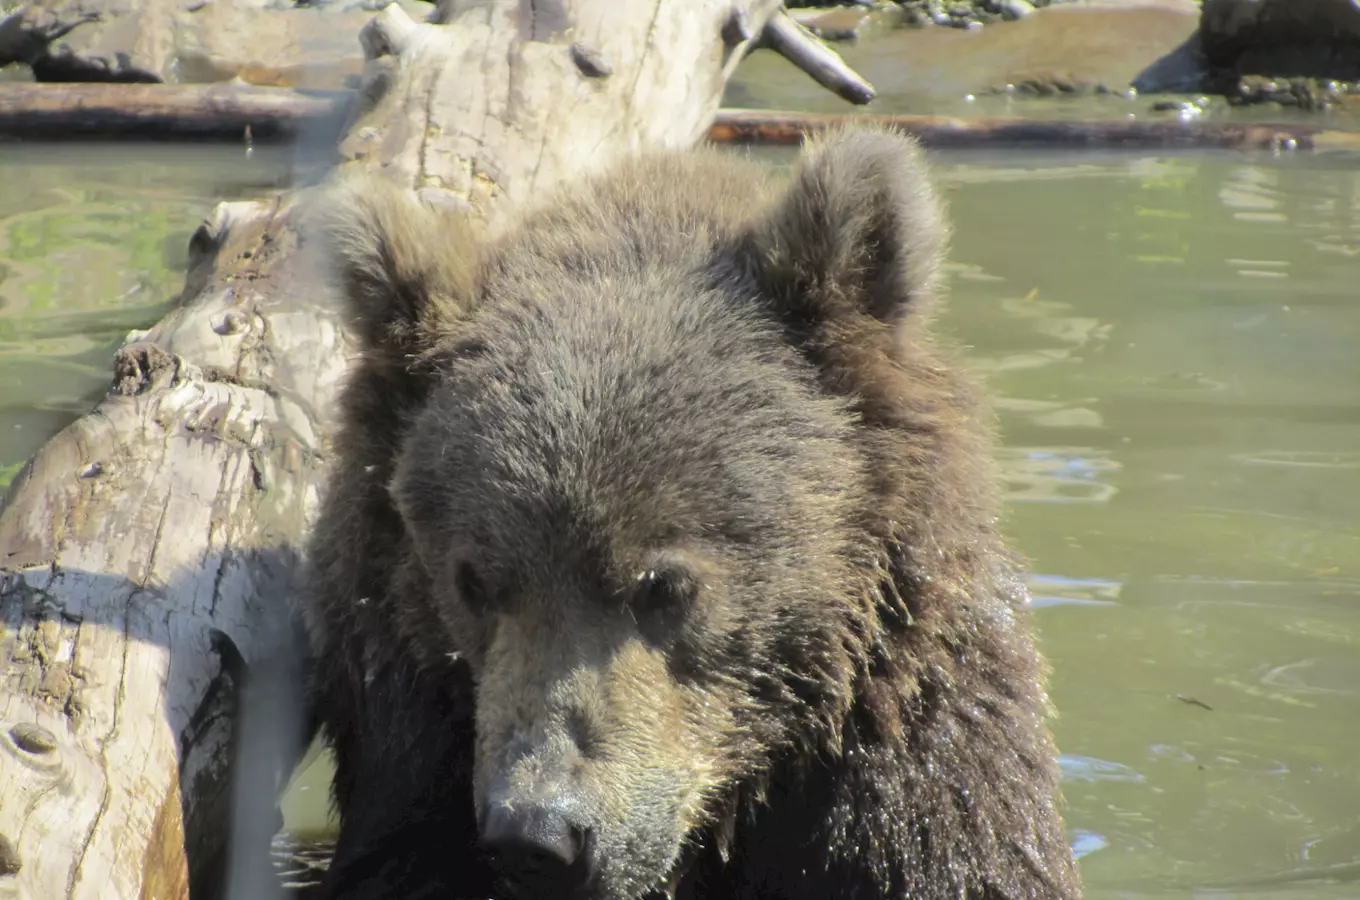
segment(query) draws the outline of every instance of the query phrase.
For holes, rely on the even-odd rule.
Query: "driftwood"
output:
[[[28,140],[114,139],[194,141],[203,140],[271,143],[296,140],[306,133],[334,144],[355,97],[351,92],[302,92],[285,88],[262,87],[240,84],[186,85],[88,83],[0,83],[0,137]]]
[[[335,137],[355,98],[344,92],[300,92],[288,89],[239,85],[192,86],[81,84],[0,84],[0,137],[63,140],[86,137],[103,140],[114,138],[264,142],[296,141],[307,135],[319,143]],[[1360,133],[1332,130],[1324,123],[1244,123],[1231,121],[1156,119],[1085,121],[1047,121],[996,117],[978,118],[894,114],[855,116],[894,126],[937,148],[995,147],[1112,148],[1163,150],[1194,148],[1308,150],[1360,149]],[[706,137],[717,144],[795,145],[807,134],[844,120],[845,116],[766,110],[720,109]]]
[[[1360,133],[1331,130],[1322,124],[1270,124],[1207,120],[1151,119],[1096,121],[1041,121],[999,117],[960,118],[943,116],[894,115],[856,115],[854,119],[890,125],[912,134],[931,148],[1048,146],[1093,149],[1184,149],[1195,148],[1287,150],[1360,149]],[[846,119],[842,116],[759,110],[721,109],[708,133],[714,143],[780,145],[800,143],[805,135],[822,130]]]
[[[302,643],[296,623],[299,555],[325,457],[325,420],[348,355],[342,329],[292,228],[296,194],[272,201],[222,204],[194,235],[182,306],[118,351],[112,390],[94,411],[58,434],[14,480],[0,520],[0,897],[174,900],[217,896],[228,873],[233,897],[268,898],[267,842],[278,824],[274,793],[292,768],[302,739],[296,690]],[[344,165],[378,166],[411,188],[455,193],[491,228],[512,207],[642,144],[689,145],[703,136],[717,108],[724,82],[779,8],[777,0],[717,0],[566,0],[528,5],[516,0],[447,0],[429,25],[417,25],[393,5],[362,32],[367,71],[339,152]]]

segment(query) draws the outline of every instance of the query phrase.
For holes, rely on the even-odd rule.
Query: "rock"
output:
[[[29,65],[38,81],[153,82],[163,80],[158,71],[165,61],[155,48],[165,26],[156,23],[169,22],[181,0],[33,0],[10,14],[0,25],[0,65],[19,63]]]
[[[1360,88],[1354,83],[1339,82],[1335,80],[1298,77],[1278,80],[1269,76],[1255,75],[1243,75],[1236,80],[1235,89],[1229,96],[1229,100],[1236,105],[1247,105],[1260,103],[1270,103],[1312,111],[1328,110],[1339,107],[1355,107]]]
[[[357,33],[372,17],[373,0],[336,0],[320,8],[297,7],[289,0],[32,0],[0,22],[0,66],[18,62],[29,66],[38,81],[203,83],[239,79],[252,84],[337,89],[362,72],[363,61]],[[415,0],[398,0],[414,19],[423,20],[431,7]]]
[[[1044,96],[1078,93],[1123,91],[1153,63],[1177,50],[1195,33],[1197,9],[1192,5],[1144,0],[1140,3],[1056,4],[1037,10],[1022,19],[958,42],[950,66],[961,72],[971,64],[982,68],[977,81],[967,87],[970,91],[1009,90]]]
[[[1026,18],[1036,12],[1036,7],[1026,0],[1000,0],[999,9],[1003,19],[1014,20]]]
[[[988,99],[993,91],[1009,96],[1027,93],[1050,96],[1125,94],[1133,80],[1187,43],[1199,27],[1199,7],[1190,0],[1144,0],[1124,3],[1053,4],[1023,19],[974,30],[955,28],[905,28],[845,50],[846,61],[877,86],[879,103],[889,109],[935,112],[939,114],[1005,114],[1011,111]],[[789,77],[781,61],[753,54],[730,86],[727,105],[837,112],[835,98],[821,99],[811,87]],[[1106,104],[1109,115],[1124,115],[1126,110],[1118,104]],[[1181,80],[1190,84],[1199,73],[1192,65]]]
[[[1205,56],[1211,65],[1233,75],[1253,74],[1284,77],[1327,78],[1348,81],[1360,81],[1360,6],[1353,0],[1204,0],[1201,21],[1201,41]]]

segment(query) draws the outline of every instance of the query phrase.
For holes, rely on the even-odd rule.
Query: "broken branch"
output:
[[[863,105],[873,100],[876,94],[872,85],[851,69],[837,53],[781,9],[766,22],[759,45],[777,52],[820,84],[851,103]]]

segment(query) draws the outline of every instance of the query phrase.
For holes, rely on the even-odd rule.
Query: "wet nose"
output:
[[[571,822],[565,804],[552,802],[544,803],[506,801],[492,801],[486,811],[481,830],[481,841],[486,848],[500,855],[516,857],[536,857],[541,861],[554,861],[569,869],[581,858],[586,848],[588,830]]]

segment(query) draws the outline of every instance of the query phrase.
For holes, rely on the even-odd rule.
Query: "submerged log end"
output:
[[[876,92],[870,83],[848,66],[840,56],[812,33],[792,19],[782,8],[769,19],[762,34],[762,45],[780,54],[819,83],[847,101],[857,105],[867,104],[875,98]]]

